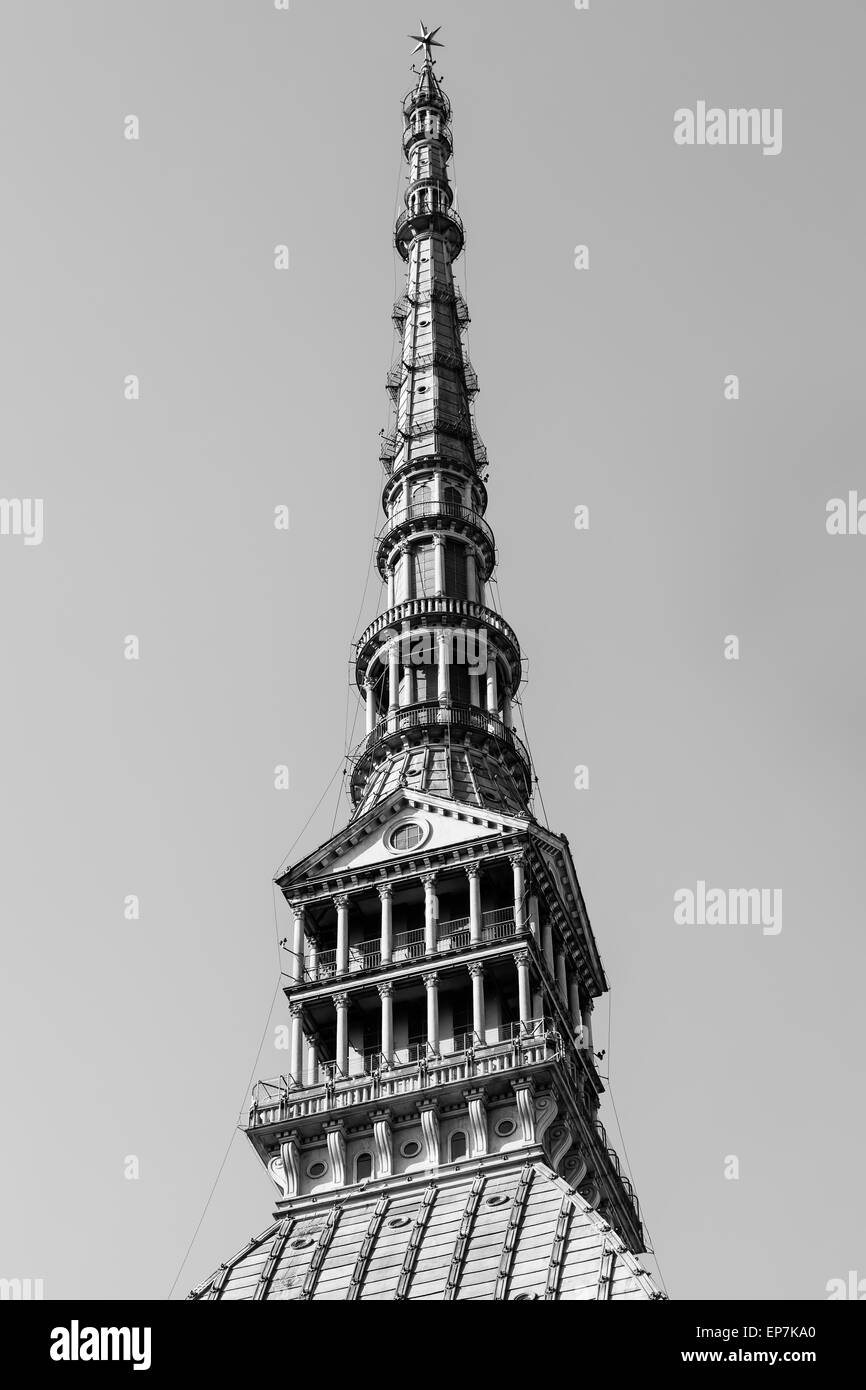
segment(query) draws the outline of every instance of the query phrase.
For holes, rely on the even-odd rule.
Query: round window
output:
[[[507,1137],[514,1133],[516,1129],[516,1125],[514,1121],[509,1119],[504,1119],[495,1124],[495,1133],[501,1137]]]
[[[327,1164],[321,1161],[317,1161],[310,1164],[307,1169],[307,1175],[314,1179],[322,1176],[327,1172]]]
[[[500,1206],[508,1203],[510,1199],[507,1194],[496,1194],[487,1198],[487,1205],[494,1206]]]
[[[387,845],[393,852],[402,853],[410,851],[421,845],[426,838],[425,827],[417,822],[409,821],[400,823],[391,830],[387,838]]]
[[[308,1247],[313,1244],[313,1238],[308,1236],[295,1239],[290,1242],[290,1248],[296,1250],[300,1250]]]
[[[411,1140],[402,1145],[400,1152],[404,1157],[411,1158],[416,1157],[421,1151],[421,1146],[417,1141]]]
[[[403,1227],[409,1223],[409,1216],[400,1216],[391,1219],[387,1223],[388,1227],[393,1228]]]

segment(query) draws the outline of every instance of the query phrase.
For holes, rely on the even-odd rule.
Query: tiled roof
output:
[[[451,1300],[563,1300],[656,1299],[662,1297],[651,1279],[604,1219],[541,1161],[499,1172],[470,1171],[414,1184],[386,1182],[344,1198],[336,1195],[273,1224],[189,1295],[192,1299]]]

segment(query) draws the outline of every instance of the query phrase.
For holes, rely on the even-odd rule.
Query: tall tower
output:
[[[544,828],[533,815],[531,757],[512,725],[523,664],[516,634],[487,598],[497,553],[487,511],[487,456],[473,425],[472,404],[478,383],[462,347],[469,312],[453,275],[465,241],[447,172],[452,146],[450,103],[435,72],[435,34],[421,29],[421,66],[403,105],[403,146],[410,174],[394,243],[406,266],[406,288],[392,311],[401,351],[386,383],[395,407],[394,429],[382,439],[383,517],[375,558],[387,590],[386,606],[357,642],[355,676],[366,710],[366,736],[352,759],[352,814],[345,828],[276,880],[292,912],[290,983],[285,992],[291,1021],[289,1071],[255,1087],[246,1133],[279,1191],[272,1225],[193,1292],[193,1298],[578,1300],[661,1296],[635,1257],[645,1248],[637,1200],[597,1115],[602,1091],[592,1036],[592,1005],[608,988],[566,838]]]

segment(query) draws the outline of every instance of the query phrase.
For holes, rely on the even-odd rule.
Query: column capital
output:
[[[472,978],[483,978],[484,974],[484,965],[480,962],[473,962],[468,965],[468,972]]]
[[[472,861],[465,866],[465,871],[468,878],[472,879],[480,877],[481,866],[479,861]]]
[[[332,901],[334,906],[339,909],[347,907],[349,902],[349,895],[344,893],[333,896]]]
[[[303,1006],[298,1003],[292,1003],[289,1007],[289,1012],[292,1019],[298,1019],[302,1017],[303,1013]]]
[[[518,966],[529,966],[531,959],[530,954],[528,950],[521,950],[516,952],[514,957],[515,961]]]
[[[339,993],[332,996],[335,1008],[339,1010],[348,1007],[348,993]]]
[[[525,866],[526,860],[526,852],[524,849],[520,849],[509,854],[508,857],[510,862],[514,867]]]
[[[437,987],[439,980],[439,972],[434,970],[426,972],[422,976],[425,987],[428,991]]]
[[[377,884],[377,891],[380,898],[384,900],[392,898],[393,892],[393,886],[391,883]]]
[[[422,882],[426,888],[435,886],[437,878],[437,871],[429,871],[420,876]]]
[[[387,982],[379,983],[376,987],[379,995],[383,999],[392,995],[393,993],[393,982],[389,981]]]
[[[306,904],[301,902],[289,902],[290,909],[295,917],[302,917],[306,911]]]

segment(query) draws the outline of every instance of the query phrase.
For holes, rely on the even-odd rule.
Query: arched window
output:
[[[465,1132],[457,1131],[452,1134],[450,1141],[450,1157],[451,1161],[455,1161],[466,1156],[467,1150],[467,1138]]]
[[[460,490],[453,485],[449,485],[444,488],[443,495],[443,501],[447,504],[458,506],[462,506],[463,502],[463,496]]]
[[[355,1173],[355,1179],[357,1183],[371,1177],[373,1172],[373,1162],[371,1154],[367,1153],[362,1153],[356,1158]]]

